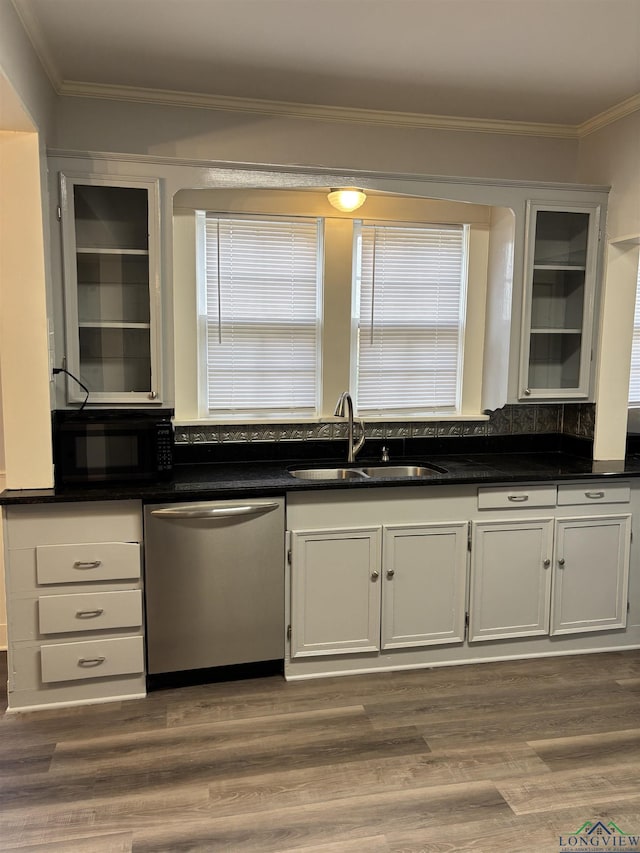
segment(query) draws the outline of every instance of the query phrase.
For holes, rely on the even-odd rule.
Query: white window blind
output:
[[[634,319],[632,350],[630,382],[629,395],[629,403],[635,406],[640,406],[640,266],[639,264],[636,291],[636,297]]]
[[[318,414],[320,347],[319,338],[321,295],[321,220],[295,219],[228,218],[207,214],[205,218],[206,342],[206,401],[208,414],[228,418],[312,417]]]
[[[462,352],[466,302],[467,226],[391,226],[360,223],[356,229],[356,292],[359,298],[355,313],[357,320],[357,361],[355,381],[358,414],[365,416],[416,415],[434,413],[454,413],[460,409]]]

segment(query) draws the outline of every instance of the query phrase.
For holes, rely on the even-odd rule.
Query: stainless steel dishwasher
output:
[[[145,579],[148,673],[152,675],[238,664],[277,660],[284,657],[284,498],[145,506]]]

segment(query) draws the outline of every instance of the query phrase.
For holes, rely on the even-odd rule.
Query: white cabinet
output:
[[[159,317],[159,181],[61,174],[61,206],[63,246],[67,369],[89,389],[89,403],[159,403],[161,396]],[[68,399],[72,402],[82,402],[86,392],[69,378]]]
[[[556,537],[551,629],[553,635],[606,630],[626,627],[627,612],[628,576],[631,532],[631,514],[562,519],[556,521]]]
[[[472,537],[470,619],[469,641],[502,639],[547,634],[549,630],[549,614],[551,583],[551,564],[553,544],[553,518],[538,519],[473,522]]]
[[[588,399],[591,389],[592,343],[597,279],[600,206],[596,204],[567,205],[529,202],[527,206],[527,233],[525,251],[524,289],[518,398],[523,401]]]
[[[292,531],[291,542],[292,579],[291,586],[292,604],[291,637],[292,656],[336,654],[377,651],[379,647],[380,602],[380,555],[381,529],[376,527],[334,531]]]
[[[630,500],[630,488],[626,483],[558,485],[558,504],[554,518],[534,518],[516,510],[509,518],[472,522],[470,618],[470,642],[510,638],[606,631],[626,627],[632,514],[595,515],[584,507],[596,503],[624,504]],[[498,509],[513,491],[503,486],[490,490],[479,489],[479,507],[490,505]],[[579,506],[585,514],[576,517],[569,508]],[[535,498],[528,488],[518,493]]]
[[[47,505],[11,506],[4,509],[8,614],[9,708],[17,709],[138,697],[146,693],[141,569],[142,515],[140,501],[89,502]]]
[[[354,654],[443,643],[463,642],[464,638],[468,522],[444,524],[379,526],[339,530],[291,531],[291,658],[315,655]]]
[[[444,643],[464,642],[467,559],[467,522],[457,522],[449,525],[442,524],[385,526],[384,531],[384,548],[382,580],[382,649],[414,647]]]

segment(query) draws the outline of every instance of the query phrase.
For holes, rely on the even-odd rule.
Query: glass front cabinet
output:
[[[518,398],[523,401],[546,400],[555,401],[588,399],[591,392],[591,367],[598,259],[600,208],[598,204],[563,205],[529,202],[527,206],[527,227],[525,252],[523,323]]]
[[[86,177],[61,174],[61,203],[65,296],[67,370],[89,389],[88,403],[144,404],[161,402],[159,319],[159,190],[157,181]],[[83,402],[86,393],[70,378],[67,384],[69,402]]]

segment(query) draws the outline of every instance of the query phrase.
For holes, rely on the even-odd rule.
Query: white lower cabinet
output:
[[[380,621],[379,586],[381,529],[373,527],[335,531],[293,531],[291,544],[292,576],[292,648],[294,656],[378,651]]]
[[[473,523],[471,571],[470,622],[469,640],[473,642],[550,634],[554,635],[625,628],[626,623],[631,525],[631,514],[592,517],[483,521]]]
[[[451,524],[434,524],[410,526],[384,526],[384,542],[382,588],[382,617],[381,646],[383,650],[447,643],[464,642],[468,522],[456,522]]]
[[[8,697],[10,710],[140,697],[146,693],[143,616],[141,547],[142,539],[142,514],[140,501],[87,502],[79,504],[12,506],[5,510],[6,579],[8,596]]]
[[[640,545],[631,542],[632,515],[640,513],[640,490],[621,480],[598,479],[575,482],[470,486],[444,486],[295,493],[286,496],[290,559],[287,574],[292,596],[287,601],[290,640],[285,653],[285,676],[292,680],[352,673],[403,669],[640,647]]]
[[[443,643],[464,642],[468,522],[443,524],[378,526],[337,530],[291,531],[291,656],[360,654]]]
[[[472,527],[471,587],[469,641],[503,639],[547,634],[549,630],[549,614],[551,583],[551,558],[553,546],[553,518],[516,521],[473,522]]]
[[[625,628],[627,619],[628,584],[632,515],[626,514],[618,516],[605,516],[557,520],[551,622],[551,633],[554,635]]]

